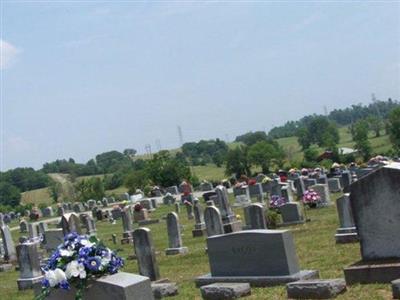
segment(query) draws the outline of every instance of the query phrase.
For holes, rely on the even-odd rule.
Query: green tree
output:
[[[370,158],[372,149],[370,143],[368,139],[368,131],[369,129],[368,124],[366,120],[358,120],[354,125],[353,136],[353,140],[355,143],[355,147],[363,157],[365,161],[366,160]]]
[[[126,156],[124,154],[117,151],[111,151],[96,155],[96,162],[99,169],[104,173],[111,173],[115,172],[119,169],[127,165],[131,165],[131,160]]]
[[[137,151],[138,150],[131,148],[127,148],[129,149],[125,149],[123,152],[123,154],[129,157],[134,157],[136,155]]]
[[[263,131],[258,131],[254,132],[249,132],[242,135],[236,137],[235,141],[237,142],[241,142],[249,146],[254,144],[260,141],[267,141],[268,139],[267,134]]]
[[[140,189],[143,190],[145,186],[147,186],[150,182],[150,180],[147,173],[143,170],[135,170],[128,173],[124,180],[124,186],[129,189],[128,190],[129,193],[135,193],[136,189]]]
[[[400,107],[395,109],[394,109],[390,112],[389,116],[388,129],[390,140],[393,145],[395,151],[399,154],[400,154]]]
[[[271,141],[261,141],[256,143],[249,147],[248,152],[248,160],[250,164],[261,167],[263,173],[269,173],[271,164],[276,162],[279,166],[284,157],[284,152],[277,142]]]
[[[148,177],[154,184],[166,187],[179,184],[184,179],[191,181],[191,171],[188,164],[184,161],[175,157],[171,157],[170,153],[165,150],[159,152],[153,156],[153,158],[146,163],[145,171]]]
[[[82,201],[86,201],[90,199],[100,199],[105,196],[104,195],[104,187],[102,179],[95,177],[78,181],[75,185],[75,191],[77,196],[77,200]]]
[[[0,182],[0,204],[3,205],[14,206],[12,207],[19,205],[21,197],[21,194],[19,189],[15,186],[7,182],[2,181],[4,182]]]
[[[330,149],[335,148],[339,141],[339,132],[335,123],[332,122],[327,118],[323,116],[310,116],[303,121],[304,125],[298,129],[297,134],[299,144],[302,146],[303,150],[309,148],[312,144],[316,144],[320,147],[325,147]]]
[[[312,147],[311,148],[307,148],[304,152],[304,159],[309,162],[316,162],[319,155],[319,153],[317,149]]]
[[[228,175],[235,174],[236,178],[238,178],[242,175],[245,175],[250,176],[251,172],[250,170],[250,166],[248,162],[247,152],[248,148],[247,146],[238,146],[237,148],[231,149],[227,152],[226,159],[226,168],[225,173]]]
[[[380,132],[383,127],[383,123],[381,119],[376,116],[375,116],[372,115],[367,118],[367,121],[369,125],[369,129],[375,133],[375,137],[379,137],[380,136]]]

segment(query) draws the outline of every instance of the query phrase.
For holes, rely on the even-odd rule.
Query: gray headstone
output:
[[[206,226],[207,234],[210,237],[216,235],[224,234],[224,229],[222,220],[221,215],[218,209],[214,206],[207,206],[204,211],[204,218]]]
[[[91,199],[87,201],[87,203],[89,207],[90,210],[94,208],[96,205],[96,201],[92,199]]]
[[[155,281],[160,279],[159,268],[156,259],[154,245],[150,229],[143,227],[137,229],[133,231],[134,247],[137,258],[139,269],[139,273],[144,276],[149,277],[151,281]]]
[[[215,236],[207,238],[208,253],[211,272],[212,276],[284,276],[294,274],[300,271],[299,267],[293,239],[290,231],[286,230],[248,230],[222,235]]]
[[[48,228],[48,227],[47,223],[43,222],[39,222],[38,225],[38,233],[41,235],[43,235]]]
[[[187,215],[188,220],[194,219],[193,209],[193,205],[191,204],[185,204]]]
[[[17,260],[16,251],[9,227],[6,225],[0,227],[2,242],[4,250],[4,259],[7,261],[12,262]]]
[[[325,206],[328,205],[332,204],[330,197],[330,195],[328,185],[322,184],[317,184],[310,187],[314,190],[314,191],[318,193],[321,199],[320,200],[321,205]]]
[[[283,223],[300,223],[304,221],[304,219],[301,208],[299,203],[295,202],[290,202],[292,203],[287,203],[280,207],[279,208],[279,209],[281,213]]]
[[[400,196],[400,163],[393,163],[368,174],[352,184],[350,187],[350,200],[355,223],[360,237],[361,251],[363,260],[386,259],[400,258]]]
[[[61,217],[65,212],[64,208],[62,207],[64,206],[58,206],[57,209],[57,215]]]
[[[336,200],[338,215],[339,219],[340,227],[343,228],[355,227],[355,225],[351,208],[350,198],[350,194],[346,193],[341,197]]]
[[[267,229],[267,224],[265,216],[265,213],[263,205],[259,204],[252,204],[244,208],[245,212],[246,222],[247,227],[248,225],[248,229]]]
[[[224,223],[229,222],[233,219],[232,218],[234,215],[231,207],[229,201],[227,190],[224,186],[220,185],[215,188],[215,191],[217,195],[215,202],[216,205],[220,211],[221,216]]]
[[[38,230],[38,224],[36,223],[28,223],[28,228],[29,238],[32,239],[37,238],[39,233]]]
[[[78,215],[74,213],[66,213],[68,214],[64,214],[61,219],[61,226],[63,230],[64,235],[65,235],[71,232],[75,232],[79,234],[81,234],[82,233],[80,221]]]
[[[166,255],[173,255],[187,252],[187,248],[182,246],[181,230],[180,229],[179,219],[178,215],[174,212],[171,212],[167,214],[166,223],[167,221],[167,228],[169,244],[169,248],[165,249]]]
[[[19,290],[33,288],[34,284],[39,283],[43,278],[40,266],[40,261],[38,251],[38,247],[37,243],[26,243],[18,245],[16,248],[17,252],[18,260],[20,275],[17,281],[18,286]]]
[[[21,220],[20,225],[19,223],[20,229],[20,233],[26,233],[28,228],[28,222],[25,220]]]
[[[174,195],[178,195],[179,193],[178,187],[176,186],[170,186],[172,187],[167,187],[166,190],[166,192],[171,194]]]
[[[47,207],[43,209],[43,217],[53,217],[54,213],[52,207]]]
[[[328,182],[329,191],[333,193],[340,192],[341,190],[341,188],[340,179],[336,178],[330,178],[329,177]]]
[[[125,232],[132,232],[133,230],[133,225],[132,218],[131,207],[129,206],[125,206],[121,213],[121,214],[123,230]]]
[[[50,253],[54,251],[59,245],[63,243],[64,235],[62,229],[49,229],[45,231],[43,238],[43,243],[44,247],[48,253]]]

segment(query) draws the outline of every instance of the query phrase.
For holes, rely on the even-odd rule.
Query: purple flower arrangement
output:
[[[285,204],[286,202],[285,198],[278,195],[272,195],[269,203],[269,207],[272,209],[277,209]]]
[[[108,248],[104,246],[102,242],[95,237],[89,237],[85,235],[79,235],[75,233],[69,233],[64,237],[64,241],[55,251],[50,258],[48,262],[42,269],[44,273],[44,278],[42,282],[42,293],[36,298],[37,300],[44,299],[48,296],[52,288],[59,288],[68,290],[73,286],[77,289],[75,300],[82,300],[83,292],[89,279],[94,279],[106,275],[117,273],[119,269],[123,267],[123,260]]]
[[[314,204],[320,201],[320,196],[317,192],[312,189],[309,189],[308,191],[307,189],[303,195],[303,203],[306,204]]]

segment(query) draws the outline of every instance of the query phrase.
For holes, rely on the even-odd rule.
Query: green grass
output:
[[[277,139],[278,143],[282,146],[286,154],[291,161],[301,161],[304,157],[299,144],[297,141],[297,137],[294,136],[290,137]],[[381,154],[386,152],[392,148],[388,135],[383,135],[379,137],[375,137],[371,131],[369,135],[369,139],[372,148],[372,152],[376,154]],[[340,141],[339,142],[338,147],[343,147],[354,148],[354,143],[350,133],[347,127],[340,127],[339,130]],[[322,153],[325,149],[319,148],[317,149]]]
[[[42,203],[50,205],[52,203],[52,199],[50,195],[49,190],[48,188],[40,188],[42,189],[38,189],[25,192],[21,193],[21,203],[23,204],[27,204],[31,203],[37,206],[38,205]]]
[[[360,256],[359,245],[355,244],[335,245],[334,235],[338,225],[335,206],[307,211],[307,215],[312,221],[303,225],[294,226],[289,228],[293,233],[301,269],[319,269],[322,278],[334,278],[343,277],[343,268],[359,260]],[[208,258],[204,251],[205,243],[205,238],[192,238],[191,231],[193,227],[193,221],[187,220],[184,208],[179,215],[183,230],[183,244],[189,248],[189,254],[182,256],[165,256],[164,251],[168,244],[165,221],[148,226],[151,230],[155,245],[161,276],[177,282],[179,286],[179,295],[168,299],[201,299],[199,291],[195,286],[193,279],[198,276],[209,272]],[[336,299],[391,299],[390,285],[372,284],[370,285],[357,285],[348,287],[348,291]],[[18,292],[16,282],[18,272],[12,271],[0,274],[0,295],[2,300],[23,300],[32,299],[32,291]],[[119,240],[122,236],[122,229],[121,220],[117,220],[117,224],[112,225],[107,222],[97,222],[98,236],[110,247],[115,250],[120,249],[119,254],[125,258],[133,254],[133,245],[113,245],[110,240],[113,233],[118,235]],[[270,288],[252,288],[252,295],[245,299],[286,299],[285,287],[281,286]],[[160,218],[173,210],[173,206],[162,206],[150,215],[154,218]],[[126,265],[122,271],[137,273],[138,269],[136,260],[126,260]],[[13,236],[16,241],[20,234],[14,230]],[[235,209],[236,214],[242,215],[242,209]]]
[[[195,166],[191,167],[194,174],[201,180],[213,180],[218,181],[224,178],[226,178],[225,172],[225,168],[224,166],[220,167],[218,167],[214,164],[208,164],[204,166]]]

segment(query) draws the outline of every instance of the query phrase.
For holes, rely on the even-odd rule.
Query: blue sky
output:
[[[151,144],[153,151],[157,150],[155,141],[159,138],[162,148],[176,148],[179,144],[177,125],[182,126],[184,142],[217,137],[232,140],[235,136],[250,130],[266,130],[311,113],[323,113],[325,105],[329,110],[359,103],[370,103],[372,92],[380,99],[400,99],[400,2],[288,2],[166,1],[116,2],[76,1],[14,1],[2,2],[1,68],[2,76],[2,113],[1,170],[28,165],[39,169],[45,161],[72,157],[79,162],[85,162],[100,152],[133,148],[144,153],[145,144]]]

